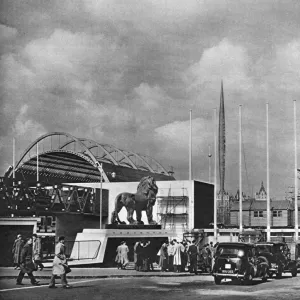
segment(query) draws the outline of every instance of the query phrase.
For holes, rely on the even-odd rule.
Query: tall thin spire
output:
[[[224,102],[223,81],[221,81],[220,103],[219,114],[219,144],[218,142],[219,148],[219,170],[220,188],[221,198],[222,214],[222,218],[223,222],[221,223],[224,223],[224,212],[225,214],[224,207],[224,193],[225,171],[225,157],[226,147],[225,126],[225,115]]]

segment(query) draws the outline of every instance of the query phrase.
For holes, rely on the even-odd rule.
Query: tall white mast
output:
[[[295,209],[294,207],[295,213],[295,242],[298,242],[299,231],[298,224],[298,183],[297,160],[297,123],[296,104],[296,100],[294,100],[294,152],[295,158],[294,156],[295,164],[294,169],[295,175],[295,179],[294,177],[295,183]]]
[[[214,237],[216,243],[217,241],[217,129],[218,131],[217,124],[217,110],[215,107],[214,112],[214,128],[215,126],[214,135]]]
[[[242,210],[242,105],[240,105],[239,108],[239,227],[241,233],[243,229]]]
[[[37,170],[37,182],[39,182],[39,152],[38,141],[37,143],[37,148],[36,146],[37,156],[36,166]]]
[[[189,141],[189,180],[192,180],[192,111],[190,108],[190,124]]]
[[[269,183],[270,185],[269,178],[269,105],[270,104],[266,103],[266,142],[267,168],[267,209],[267,240],[269,243],[270,239],[270,194]]]
[[[13,138],[13,182],[15,182],[15,138]]]

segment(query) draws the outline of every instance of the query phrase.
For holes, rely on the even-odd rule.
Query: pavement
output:
[[[102,268],[72,268],[72,272],[67,275],[67,278],[71,279],[82,278],[113,278],[136,277],[175,277],[196,276],[195,274],[191,274],[188,272],[174,273],[176,272],[161,272],[159,269],[155,268],[154,271],[143,272],[141,271],[139,272],[133,269],[123,270],[115,268]],[[0,267],[0,279],[11,278],[16,278],[20,270],[16,270],[12,267]],[[51,277],[52,269],[50,268],[45,268],[41,271],[35,271],[34,274],[35,277],[41,279],[48,279]],[[200,275],[210,275],[205,273],[204,273]]]

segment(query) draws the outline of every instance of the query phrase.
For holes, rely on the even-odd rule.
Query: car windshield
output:
[[[217,253],[215,253],[219,256],[228,256],[235,257],[240,256],[240,257],[244,255],[244,249],[242,247],[228,246],[221,246],[217,249]]]
[[[271,245],[257,245],[258,252],[261,253],[267,253],[265,252],[269,253],[272,253],[272,249]]]
[[[284,245],[279,244],[275,244],[273,247],[274,251],[273,249],[274,253],[281,253],[284,247],[282,246]]]

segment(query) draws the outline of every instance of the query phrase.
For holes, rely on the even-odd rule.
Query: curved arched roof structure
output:
[[[169,175],[167,170],[158,162],[154,158],[129,151],[116,148],[115,146],[99,143],[90,139],[83,138],[79,138],[64,132],[53,132],[41,136],[25,149],[15,168],[16,178],[21,180],[30,178],[31,177],[36,178],[38,169],[40,181],[51,183],[56,182],[96,182],[100,180],[101,169],[104,182],[117,181],[139,181],[142,177],[150,175],[157,180],[174,180],[173,176]]]

